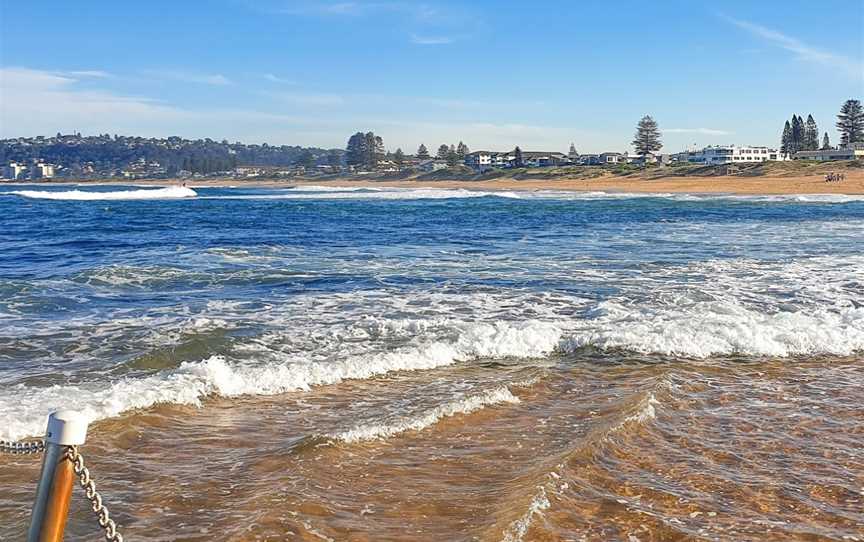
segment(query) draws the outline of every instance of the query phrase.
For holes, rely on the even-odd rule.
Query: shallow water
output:
[[[184,540],[864,540],[864,201],[851,196],[722,196],[472,192],[428,189],[193,189],[196,195],[131,187],[4,186],[0,198],[0,439],[42,434],[46,412],[60,406],[82,409],[94,419],[85,452],[128,539]],[[39,460],[1,456],[0,539],[17,540],[25,530]],[[79,497],[73,507],[68,540],[95,538],[95,525]]]

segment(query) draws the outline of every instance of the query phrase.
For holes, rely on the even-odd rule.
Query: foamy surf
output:
[[[87,201],[118,200],[147,200],[192,198],[197,196],[197,192],[187,187],[172,186],[164,188],[154,189],[126,190],[104,192],[75,190],[67,191],[47,191],[25,190],[5,192],[6,194],[35,199]]]
[[[436,341],[421,346],[404,348],[382,353],[361,355],[333,361],[310,361],[296,358],[257,364],[232,363],[218,355],[199,362],[186,362],[176,369],[141,378],[128,378],[113,382],[107,388],[98,384],[74,385],[57,385],[45,388],[34,388],[21,385],[12,388],[0,400],[0,438],[13,440],[40,434],[44,427],[45,413],[60,407],[79,410],[92,421],[113,417],[130,410],[145,408],[161,403],[202,406],[203,400],[212,395],[227,397],[246,395],[267,395],[308,390],[316,386],[330,385],[351,379],[366,379],[396,371],[428,370],[478,358],[503,357],[537,358],[547,355],[554,350],[560,338],[560,331],[550,326],[535,323],[531,325],[483,324],[468,326],[455,341]],[[484,398],[490,400],[507,399],[502,394]],[[470,401],[453,408],[467,408],[476,403]]]
[[[705,302],[676,307],[627,306],[615,301],[601,302],[597,309],[599,317],[579,323],[580,330],[574,330],[562,343],[562,350],[571,351],[587,346],[609,350],[618,349],[643,353],[705,358],[710,356],[736,354],[786,357],[811,354],[849,355],[864,350],[864,308],[849,307],[833,310],[760,312],[730,301]]]
[[[329,439],[350,443],[388,438],[392,436],[411,431],[420,431],[438,423],[441,419],[458,415],[469,414],[491,405],[520,403],[520,401],[505,385],[479,394],[465,397],[440,405],[429,411],[418,415],[396,419],[383,423],[376,423],[356,426],[350,430],[330,435]]]
[[[412,188],[356,188],[320,187],[298,187],[294,189],[281,190],[276,193],[266,193],[239,195],[214,196],[207,196],[208,199],[253,200],[434,200],[496,197],[514,199],[519,199],[523,197],[519,192],[509,191],[487,191],[460,189]]]

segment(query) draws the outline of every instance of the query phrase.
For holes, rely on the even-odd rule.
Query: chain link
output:
[[[9,453],[15,455],[23,455],[40,453],[44,451],[44,441],[22,441],[18,442],[14,441],[8,441],[0,440],[0,452],[5,453]]]
[[[109,542],[123,542],[123,537],[117,530],[116,523],[109,516],[109,511],[107,507],[103,505],[102,498],[96,489],[96,484],[92,479],[88,468],[85,466],[83,457],[78,450],[77,446],[70,446],[67,450],[67,458],[73,462],[73,468],[76,475],[78,475],[80,484],[84,490],[87,498],[91,503],[91,507],[94,513],[96,513],[99,526],[105,531],[105,539]]]

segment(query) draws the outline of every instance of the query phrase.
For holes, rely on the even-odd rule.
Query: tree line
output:
[[[832,149],[828,133],[825,131],[820,143],[818,125],[809,113],[806,121],[799,115],[793,114],[792,118],[786,121],[782,132],[780,149],[782,153],[791,155],[801,151],[827,150]],[[844,146],[854,143],[864,142],[864,111],[859,100],[850,99],[844,102],[838,115],[836,126],[840,135],[840,143]]]
[[[0,162],[30,162],[39,159],[74,171],[88,164],[93,165],[97,171],[121,170],[138,161],[157,162],[171,174],[181,170],[204,174],[230,170],[239,165],[278,166],[289,166],[303,163],[341,162],[343,151],[339,149],[306,148],[298,146],[273,146],[266,144],[252,144],[230,143],[226,140],[219,142],[209,139],[189,140],[174,136],[166,138],[147,138],[104,134],[95,136],[82,136],[78,134],[58,134],[52,137],[17,138],[0,140]]]

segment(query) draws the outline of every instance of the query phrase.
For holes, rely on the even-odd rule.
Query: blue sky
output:
[[[383,136],[386,146],[413,152],[422,141],[431,149],[443,142],[465,141],[471,149],[566,150],[572,141],[580,152],[628,151],[636,122],[644,113],[653,115],[664,132],[664,151],[673,152],[692,144],[777,144],[784,120],[794,114],[811,114],[836,143],[835,116],[844,99],[864,97],[864,1],[747,1],[703,2],[679,0],[660,2],[373,1],[235,0],[148,2],[0,0],[0,137],[12,137],[74,132],[226,139],[239,141],[343,147],[351,132],[372,130]]]

